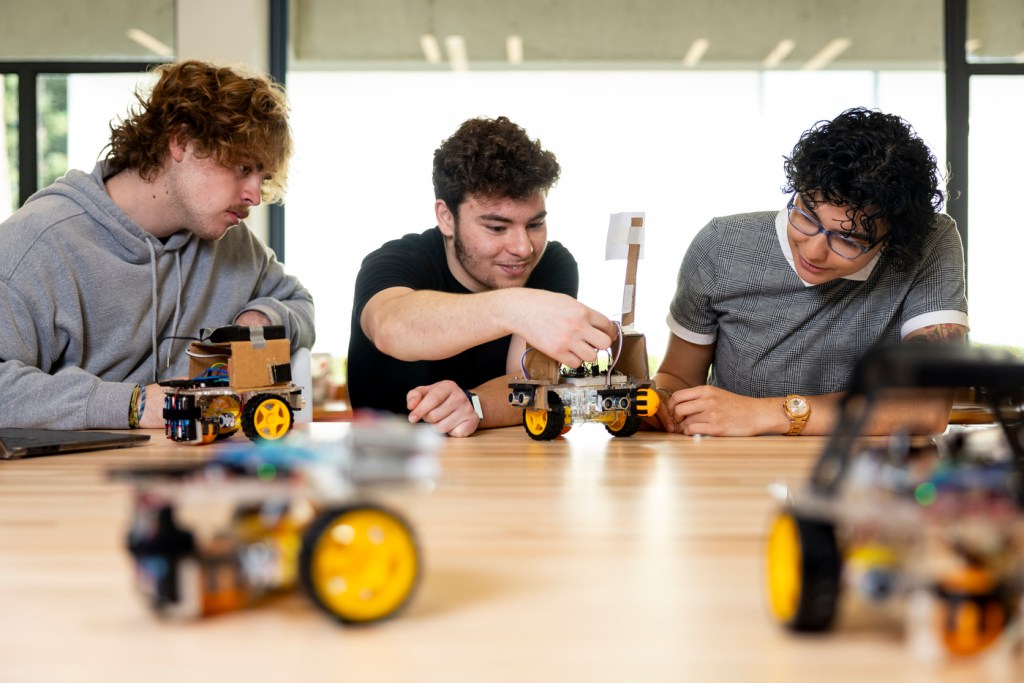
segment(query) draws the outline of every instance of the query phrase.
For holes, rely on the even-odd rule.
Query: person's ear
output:
[[[171,157],[174,161],[179,162],[184,158],[190,140],[186,129],[183,125],[170,137],[168,145],[168,151]]]
[[[435,202],[435,212],[438,226],[442,233],[446,237],[453,237],[455,230],[455,216],[448,207],[445,201],[438,198]]]

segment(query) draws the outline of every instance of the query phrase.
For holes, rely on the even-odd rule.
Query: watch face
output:
[[[786,403],[788,411],[794,416],[799,417],[805,415],[809,412],[809,407],[807,402],[803,397],[795,396],[788,399]]]

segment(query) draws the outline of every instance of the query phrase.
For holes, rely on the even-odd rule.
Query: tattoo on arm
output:
[[[966,329],[963,325],[955,324],[938,324],[925,327],[912,333],[906,337],[905,341],[912,343],[955,343],[964,341],[966,337]]]

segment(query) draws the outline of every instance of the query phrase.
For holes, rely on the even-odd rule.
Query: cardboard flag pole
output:
[[[642,256],[644,237],[644,213],[640,212],[611,214],[606,251],[606,260],[626,258],[627,263],[622,306],[622,327],[628,329],[633,325],[635,316],[636,284],[638,261]]]

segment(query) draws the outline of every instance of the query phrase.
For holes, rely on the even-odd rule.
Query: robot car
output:
[[[877,608],[905,619],[910,646],[922,657],[970,656],[1020,638],[1024,584],[1024,362],[1007,352],[968,346],[905,344],[873,351],[858,364],[851,390],[841,404],[840,419],[803,490],[775,487],[782,507],[770,527],[766,548],[767,597],[772,616],[791,631],[818,632],[833,629],[841,605]],[[973,387],[987,398],[999,426],[949,432],[933,440],[903,435],[870,438],[859,435],[874,408],[881,408],[888,391],[932,387]]]
[[[617,437],[633,436],[640,427],[642,417],[654,415],[660,403],[653,382],[648,379],[646,349],[643,335],[620,335],[616,357],[609,360],[607,371],[601,371],[597,363],[585,363],[577,369],[562,368],[558,362],[534,349],[528,349],[524,354],[522,365],[523,376],[510,379],[508,400],[511,405],[523,407],[523,425],[529,436],[536,440],[552,440],[565,433],[576,423],[589,422],[603,423],[607,431]]]
[[[422,559],[412,528],[403,516],[370,495],[384,484],[430,483],[437,473],[436,449],[438,438],[434,431],[397,420],[363,425],[355,422],[344,440],[315,442],[303,433],[276,442],[224,444],[212,460],[199,464],[117,470],[111,475],[134,484],[134,509],[127,544],[134,561],[138,586],[150,607],[160,616],[186,619],[221,613],[255,603],[262,598],[300,587],[322,611],[344,624],[367,624],[393,616],[409,602],[421,573]]]
[[[163,414],[167,438],[177,442],[203,444],[230,437],[241,428],[245,435],[254,441],[279,439],[289,432],[294,422],[293,411],[301,410],[304,405],[300,387],[292,383],[289,343],[281,326],[254,327],[227,326],[200,332],[201,340],[189,344],[190,379],[160,382],[166,388]]]

